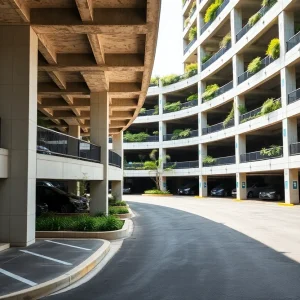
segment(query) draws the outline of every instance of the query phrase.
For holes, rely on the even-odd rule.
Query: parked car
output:
[[[222,183],[218,185],[212,189],[210,193],[212,195],[210,196],[214,196],[227,197],[229,195],[230,195],[231,190],[231,186],[227,185],[229,184]]]
[[[133,191],[133,189],[131,185],[127,185],[126,183],[123,187],[123,194],[131,194]]]
[[[89,201],[87,198],[78,196],[71,194],[69,194],[55,187],[39,185],[37,185],[36,190],[36,196],[37,202],[42,203],[40,202],[45,202],[48,206],[49,211],[61,212],[62,213],[83,212],[87,212],[89,208]]]
[[[251,198],[258,197],[260,192],[261,191],[267,187],[267,185],[263,183],[257,183],[250,185],[250,187],[247,187],[247,198]],[[233,197],[236,197],[237,191],[236,193],[236,189],[233,189],[231,194],[232,194]]]
[[[283,189],[276,187],[268,187],[259,192],[259,199],[266,200],[278,200],[278,201],[282,199],[283,195]]]
[[[37,182],[37,186],[44,186],[55,187],[61,190],[66,192],[66,188],[65,185],[58,181],[52,181],[38,180]]]
[[[46,203],[40,202],[38,202],[42,199],[37,199],[36,202],[36,216],[39,216],[44,213],[48,212],[48,205]]]
[[[180,195],[195,195],[199,193],[199,183],[197,182],[190,182],[179,188],[178,189],[177,194]]]
[[[43,146],[37,145],[37,152],[41,154],[44,154],[51,155],[51,151],[47,148]]]

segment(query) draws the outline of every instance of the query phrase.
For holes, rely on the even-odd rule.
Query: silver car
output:
[[[251,198],[258,197],[260,192],[266,188],[267,186],[266,184],[256,183],[247,188],[247,198]],[[232,196],[235,197],[236,197],[237,194],[236,189],[233,189],[232,192]]]

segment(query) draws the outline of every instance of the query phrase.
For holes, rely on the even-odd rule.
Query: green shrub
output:
[[[186,64],[185,71],[187,75],[187,77],[191,77],[195,75],[195,71],[199,70],[198,69],[198,64],[196,63],[191,63],[187,65]]]
[[[275,59],[279,58],[280,54],[280,40],[277,38],[275,38],[271,40],[268,46],[268,48],[266,52],[267,55],[272,58]]]
[[[196,93],[191,95],[187,98],[187,102],[188,101],[198,100],[198,94]]]
[[[162,84],[164,86],[170,85],[175,83],[179,82],[180,78],[180,76],[175,74],[169,74],[171,75],[167,75],[161,78]]]
[[[261,69],[262,65],[261,61],[261,57],[257,57],[251,61],[248,66],[247,71],[250,73],[256,73]]]
[[[227,33],[229,34],[226,34],[223,38],[220,43],[220,49],[227,47],[227,46],[231,41],[231,33]]]
[[[215,19],[216,17],[216,13],[218,9],[223,2],[223,0],[215,0],[215,2],[214,2],[207,8],[204,19],[204,22],[207,23]]]
[[[208,54],[204,56],[201,60],[202,64],[203,64],[209,60],[213,55],[214,54]]]
[[[155,84],[157,87],[159,84],[159,78],[160,80],[159,76],[154,76],[156,77],[152,77],[150,81],[151,84]]]
[[[146,108],[141,108],[139,114],[144,114],[146,112]]]
[[[261,155],[270,157],[279,156],[281,153],[281,146],[275,145],[271,145],[270,148],[262,148],[260,151],[260,153]]]
[[[158,136],[159,135],[159,131],[153,131],[153,133],[151,133],[155,136]]]
[[[203,164],[211,164],[215,163],[216,159],[211,156],[206,156],[203,160]]]
[[[167,102],[164,106],[164,110],[168,111],[169,112],[173,112],[180,111],[181,107],[181,102],[179,101],[177,102],[169,103]]]
[[[197,36],[197,27],[195,26],[193,27],[191,27],[188,34],[188,39],[190,42],[194,40]]]
[[[129,213],[128,208],[126,207],[115,206],[111,206],[110,208],[109,206],[109,214],[112,215],[121,214],[125,214]]]
[[[188,26],[190,21],[190,17],[187,17],[184,22],[184,28]]]
[[[163,191],[155,189],[151,189],[153,190],[146,190],[145,189],[144,194],[170,194],[170,192],[168,191]]]
[[[192,5],[189,12],[189,17],[191,17],[193,13],[193,11],[196,6],[196,2],[195,0],[192,4]]]
[[[247,113],[247,107],[246,109],[245,105],[239,105],[238,108],[240,114],[242,115]]]
[[[262,15],[258,12],[257,13],[250,17],[248,21],[248,24],[251,26],[253,26],[261,19]]]
[[[124,222],[113,216],[91,216],[87,215],[73,216],[64,216],[52,215],[48,214],[37,217],[36,222],[36,230],[39,231],[105,231],[118,230],[122,228]]]
[[[224,119],[223,126],[226,127],[230,121],[234,119],[234,107],[232,107],[232,108],[225,120]]]
[[[153,115],[158,115],[159,113],[159,106],[157,105],[154,106],[154,111]]]
[[[189,128],[184,130],[182,129],[177,129],[173,131],[172,136],[172,140],[181,139],[181,138],[185,138],[189,137],[191,133],[191,129]]]
[[[215,96],[215,92],[220,88],[218,84],[211,84],[213,85],[208,85],[205,90],[205,91],[202,95],[202,97],[204,101],[205,102],[210,100],[214,98]]]
[[[150,135],[144,132],[136,133],[137,134],[130,133],[128,130],[124,135],[124,141],[129,142],[143,142],[147,140],[147,139]]]
[[[264,102],[262,107],[261,110],[261,115],[265,115],[278,109],[281,108],[281,102],[278,100],[273,99],[275,98],[269,98]]]
[[[127,203],[124,201],[109,201],[109,205],[112,206],[127,206]]]
[[[263,0],[261,6],[262,4],[262,7],[268,6],[269,7],[273,6],[277,1],[278,0]]]

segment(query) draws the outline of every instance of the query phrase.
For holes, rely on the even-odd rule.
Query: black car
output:
[[[259,193],[259,199],[264,200],[277,200],[277,201],[281,200],[284,194],[284,190],[277,187],[268,187],[264,189]]]
[[[213,196],[226,197],[230,195],[231,195],[232,186],[231,188],[229,185],[222,183],[218,185],[211,190],[210,195]]]
[[[87,212],[89,208],[89,202],[87,198],[81,197],[71,194],[69,194],[61,190],[54,187],[37,185],[36,190],[36,195],[37,203],[43,202],[47,204],[49,211],[61,212],[62,213],[83,212]]]
[[[197,182],[190,182],[179,188],[178,189],[177,194],[180,195],[195,195],[199,194],[199,183]]]
[[[48,211],[48,205],[46,203],[40,202],[39,203],[40,199],[38,200],[37,198],[36,203],[36,216],[40,216],[41,214],[49,212]]]

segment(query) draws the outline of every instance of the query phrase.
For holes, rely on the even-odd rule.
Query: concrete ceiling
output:
[[[0,0],[0,24],[30,25],[37,34],[39,39],[38,94],[38,108],[53,126],[63,131],[67,131],[69,125],[81,125],[81,136],[88,136],[90,123],[90,92],[108,91],[110,105],[110,135],[116,134],[125,129],[133,122],[144,102],[153,66],[156,47],[160,10],[160,0]]]

